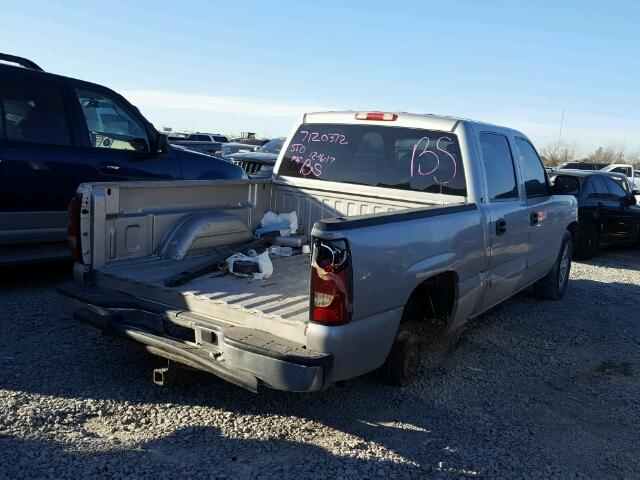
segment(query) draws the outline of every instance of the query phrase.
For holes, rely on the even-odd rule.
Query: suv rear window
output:
[[[401,189],[466,196],[466,181],[457,138],[454,134],[447,132],[398,127],[389,127],[365,125],[323,124],[305,124],[300,126],[292,138],[279,168],[279,174],[283,176]]]

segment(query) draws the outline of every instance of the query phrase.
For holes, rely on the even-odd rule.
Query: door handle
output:
[[[103,165],[102,168],[108,170],[116,171],[120,170],[121,167],[119,165],[111,164],[106,164],[108,165]]]
[[[536,212],[532,212],[530,215],[530,223],[532,226],[538,224],[539,219],[538,217],[538,213]]]
[[[504,219],[500,219],[496,221],[496,235],[501,235],[505,234],[507,230],[506,227],[506,222]]]

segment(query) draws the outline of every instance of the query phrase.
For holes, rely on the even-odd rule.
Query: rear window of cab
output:
[[[299,127],[289,143],[278,172],[282,176],[301,178],[310,178],[318,180],[463,196],[467,195],[465,175],[457,137],[453,133],[410,128],[369,125],[320,124],[304,124]]]

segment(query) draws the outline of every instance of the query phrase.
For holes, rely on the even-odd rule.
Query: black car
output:
[[[267,178],[271,177],[273,168],[286,138],[282,137],[273,139],[259,148],[254,152],[237,153],[225,156],[238,166],[242,167],[251,178]]]
[[[247,178],[243,170],[229,162],[196,152],[170,147],[166,136],[158,132],[139,110],[119,94],[103,86],[45,72],[30,60],[0,53],[0,62],[0,264],[68,257],[67,236],[67,207],[80,183],[100,181],[196,179],[234,179]]]
[[[640,194],[638,191],[630,191],[628,182],[624,175],[595,171],[569,170],[561,170],[550,176],[553,183],[554,193],[575,195],[578,201],[579,226],[574,251],[577,258],[591,259],[597,253],[600,246],[607,244],[640,244],[640,207],[636,203],[635,195]]]

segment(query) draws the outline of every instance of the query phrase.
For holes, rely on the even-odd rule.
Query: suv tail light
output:
[[[394,121],[397,119],[398,115],[395,113],[371,112],[359,112],[355,114],[355,119],[359,120],[382,121]]]
[[[216,150],[214,153],[215,156],[218,157],[223,157],[223,151],[221,150]]]
[[[82,259],[81,239],[80,228],[81,200],[81,196],[75,195],[71,200],[68,206],[68,219],[67,236],[71,251],[71,255],[74,260],[81,263]]]
[[[349,250],[345,240],[330,241],[315,239],[312,255],[310,313],[310,321],[330,325],[337,325],[346,323],[350,321],[352,308],[352,270]]]

